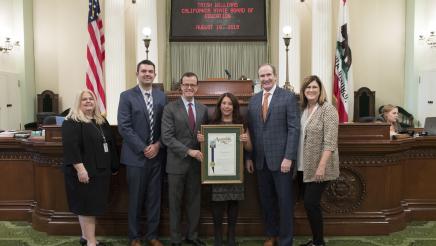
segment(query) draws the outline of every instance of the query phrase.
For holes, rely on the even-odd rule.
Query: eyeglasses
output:
[[[195,84],[181,84],[181,87],[186,88],[196,88],[199,86]]]

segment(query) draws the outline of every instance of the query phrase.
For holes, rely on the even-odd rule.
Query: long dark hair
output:
[[[245,124],[244,120],[240,113],[240,106],[237,98],[231,93],[226,92],[228,93],[223,93],[219,98],[217,102],[215,107],[215,111],[211,122],[213,124],[218,124],[222,122],[222,113],[220,107],[222,102],[225,97],[228,97],[231,101],[233,106],[232,119],[232,123],[235,124]]]

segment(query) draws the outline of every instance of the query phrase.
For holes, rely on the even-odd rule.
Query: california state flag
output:
[[[348,2],[351,0],[340,0],[339,8],[339,12],[337,36],[334,72],[334,87],[333,96],[335,105],[338,111],[340,123],[351,121],[352,117],[353,98],[352,69],[351,70],[352,60],[352,55],[349,43],[348,28]]]

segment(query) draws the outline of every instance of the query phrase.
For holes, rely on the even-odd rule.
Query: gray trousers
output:
[[[201,187],[200,176],[200,165],[198,162],[194,161],[186,174],[168,174],[168,186],[170,221],[170,229],[171,243],[182,243],[181,220],[182,200],[184,196],[184,206],[186,210],[187,227],[186,238],[187,239],[193,240],[198,238],[198,227],[200,216]]]

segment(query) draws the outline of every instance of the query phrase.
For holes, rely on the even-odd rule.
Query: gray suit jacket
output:
[[[271,171],[275,171],[280,170],[281,163],[284,158],[295,161],[297,159],[300,125],[300,115],[295,95],[277,86],[272,96],[265,123],[261,118],[262,111],[262,91],[253,96],[248,105],[248,123],[253,145],[253,157],[257,169],[262,169],[264,165],[264,160],[266,160],[266,164]]]
[[[189,127],[188,120],[188,115],[183,101],[180,97],[179,99],[168,104],[164,109],[162,120],[162,141],[167,147],[167,160],[166,171],[170,174],[182,174],[186,173],[191,163],[195,161],[195,159],[187,155],[188,149],[200,149],[200,145],[197,139],[197,131],[201,130],[201,125],[207,123],[208,117],[207,107],[195,100],[196,122],[194,133]]]
[[[149,118],[144,98],[138,85],[121,93],[118,108],[118,130],[123,139],[120,162],[125,165],[141,167],[146,163],[147,159],[144,155],[143,150],[148,144],[150,136]],[[154,141],[160,140],[161,134],[161,121],[163,109],[167,102],[166,95],[161,91],[157,89],[152,89],[154,120]],[[159,155],[154,158],[162,158]]]

